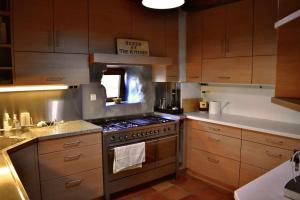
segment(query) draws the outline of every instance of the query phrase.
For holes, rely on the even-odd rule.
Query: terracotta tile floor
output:
[[[186,175],[185,175],[180,177],[180,178],[176,180],[174,179],[168,180],[158,184],[144,188],[136,190],[132,192],[124,194],[115,199],[122,200],[233,200],[233,194],[229,192],[224,191],[206,183]]]

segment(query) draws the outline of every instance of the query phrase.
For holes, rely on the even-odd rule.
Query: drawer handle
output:
[[[208,139],[218,142],[220,142],[220,139],[209,136],[208,135]]]
[[[232,77],[228,76],[220,76],[217,78],[222,79],[230,79]]]
[[[64,148],[75,147],[79,146],[81,142],[82,141],[73,141],[75,142],[64,143],[63,146]]]
[[[209,157],[207,157],[208,161],[214,163],[214,164],[218,164],[220,161],[216,159]]]
[[[81,156],[81,154],[77,154],[79,155],[71,156],[65,156],[64,159],[65,162],[69,161],[78,160]]]
[[[66,188],[69,188],[77,186],[81,184],[83,180],[81,179],[77,180],[75,180],[66,182],[65,185]]]
[[[278,158],[282,158],[283,155],[282,154],[278,154],[272,153],[268,151],[264,152],[269,156],[271,157]]]
[[[283,145],[284,142],[282,141],[275,141],[268,138],[266,138],[266,142],[279,145]]]
[[[222,129],[212,127],[208,127],[209,130],[216,131],[220,131]]]

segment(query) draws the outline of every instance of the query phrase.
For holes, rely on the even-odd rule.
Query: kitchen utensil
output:
[[[166,102],[166,98],[161,98],[160,100],[160,104],[159,108],[162,109],[166,109],[167,107]]]
[[[20,123],[22,127],[27,126],[31,126],[32,124],[32,118],[30,117],[30,113],[28,112],[22,112],[20,115]]]
[[[215,101],[210,101],[209,104],[209,114],[218,115],[222,114],[221,113],[221,102]]]

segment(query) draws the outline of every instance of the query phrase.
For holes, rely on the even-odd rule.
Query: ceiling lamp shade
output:
[[[143,0],[142,3],[144,6],[149,8],[156,9],[170,9],[174,8],[179,7],[185,3],[185,0]]]

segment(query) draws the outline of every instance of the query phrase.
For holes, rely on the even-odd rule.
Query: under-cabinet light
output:
[[[174,8],[179,7],[185,3],[185,0],[143,0],[142,3],[144,6],[149,8],[156,9],[170,9]]]
[[[34,85],[29,85],[27,86],[14,86],[0,87],[0,92],[14,92],[31,91],[41,91],[58,90],[64,90],[68,89],[68,86],[66,85]]]

